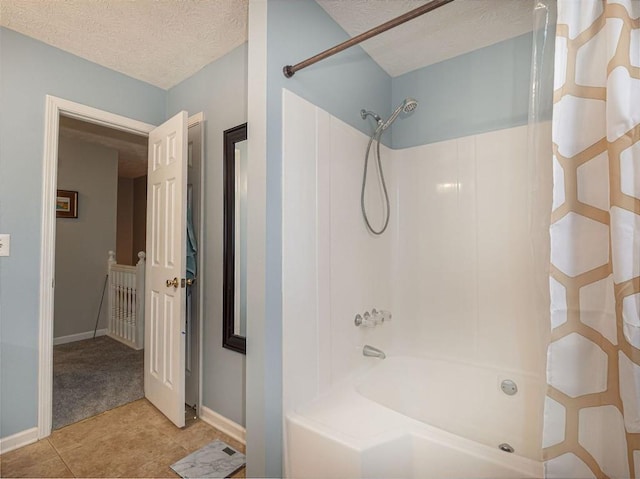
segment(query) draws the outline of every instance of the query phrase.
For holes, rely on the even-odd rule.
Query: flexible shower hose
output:
[[[380,138],[384,130],[382,126],[378,126],[378,127],[370,139],[366,150],[361,195],[361,207],[363,216],[368,229],[375,235],[381,235],[387,228],[390,217],[390,204],[385,180],[381,162],[380,147]],[[375,153],[377,158],[378,170],[379,172],[384,194],[386,206],[385,211],[386,213],[383,227],[379,230],[374,229],[370,223],[367,214],[365,204],[365,192],[367,180],[368,163],[371,147],[375,139],[376,145]]]

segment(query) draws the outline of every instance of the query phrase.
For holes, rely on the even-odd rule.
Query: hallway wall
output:
[[[135,266],[139,259],[137,255],[141,251],[146,252],[146,205],[147,175],[136,178],[118,177],[117,222],[116,261],[120,264]]]
[[[116,247],[115,251],[116,255],[116,261],[118,264],[131,265],[136,263],[132,263],[133,239],[133,217],[134,213],[133,196],[133,178],[118,177],[117,186],[117,226]]]
[[[118,155],[116,150],[93,144],[61,137],[59,143],[58,158],[58,189],[78,191],[78,218],[56,218],[56,282],[54,304],[54,338],[93,331],[101,298],[107,267],[108,252],[116,247],[116,208],[118,184],[117,172]],[[108,301],[104,300],[97,329],[107,328]]]
[[[137,254],[141,251],[146,251],[146,233],[147,183],[147,175],[133,179],[133,226],[132,233],[133,237],[132,242],[132,265],[136,265],[139,260]]]

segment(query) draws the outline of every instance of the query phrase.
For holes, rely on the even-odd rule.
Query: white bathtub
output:
[[[353,380],[345,381],[320,398],[286,415],[286,474],[292,478],[404,478],[427,479],[481,478],[504,479],[543,477],[543,469],[540,460],[541,386],[534,378],[503,374],[494,370],[440,360],[408,357],[389,357],[384,360],[370,359],[375,365]],[[508,377],[518,383],[519,391],[515,396],[506,396],[500,389],[500,382]],[[515,453],[502,452],[497,446],[506,442],[515,449]]]

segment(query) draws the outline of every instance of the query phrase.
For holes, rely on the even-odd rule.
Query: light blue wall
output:
[[[0,232],[12,234],[11,257],[0,257],[0,438],[37,426],[39,283],[40,265],[42,182],[45,95],[49,94],[153,124],[160,124],[166,117],[166,91],[84,60],[5,28],[0,29]]]
[[[528,120],[533,38],[532,32],[517,37],[393,78],[392,83],[392,96],[394,105],[400,104],[406,96],[416,98],[419,102],[419,106],[412,115],[399,118],[392,127],[392,147],[396,149],[409,147],[527,124]],[[547,120],[551,117],[552,102],[550,97],[540,119]],[[546,48],[544,61],[553,63],[553,48]],[[553,82],[552,69],[546,68],[546,83]]]
[[[205,182],[204,186],[205,204],[204,256],[205,260],[204,281],[206,288],[204,295],[204,329],[203,374],[205,379],[203,387],[203,405],[241,425],[245,425],[245,355],[222,347],[223,238],[223,131],[247,121],[247,44],[245,43],[168,91],[168,117],[184,109],[191,115],[201,111],[205,114]]]
[[[531,55],[531,34],[526,34],[406,74],[393,79],[393,103],[399,103],[407,96],[417,98],[419,106],[412,115],[401,119],[394,124],[392,144],[394,148],[403,148],[500,129],[526,124],[528,116],[528,108]]]
[[[362,108],[377,110],[380,115],[388,115],[391,103],[391,79],[359,46],[299,72],[290,80],[282,75],[282,67],[287,64],[293,64],[349,38],[342,28],[337,25],[314,0],[269,0],[267,7],[267,170],[266,239],[266,303],[264,337],[248,339],[248,348],[254,342],[260,342],[264,349],[264,358],[256,359],[263,362],[251,370],[260,370],[265,390],[247,391],[247,451],[257,451],[256,457],[265,457],[264,464],[253,464],[250,457],[247,474],[254,476],[282,477],[282,380],[281,227],[282,87],[287,88],[353,126],[369,133],[371,124],[361,119],[359,113]],[[252,129],[249,123],[249,138]]]
[[[286,88],[356,128],[368,134],[372,133],[372,123],[361,118],[360,109],[374,110],[383,117],[387,117],[391,109],[391,77],[358,45],[298,72],[290,79],[283,77],[282,66],[292,65],[350,38],[342,28],[313,0],[269,0],[268,13],[267,51],[268,59],[268,94],[269,138],[275,138],[271,132],[281,129],[281,124],[274,119],[281,119],[281,89]]]

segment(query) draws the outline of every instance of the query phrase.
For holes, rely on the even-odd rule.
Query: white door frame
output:
[[[50,95],[46,95],[44,134],[42,201],[40,283],[38,386],[38,439],[50,436],[52,428],[53,348],[54,293],[55,263],[55,240],[56,232],[55,209],[55,196],[57,184],[59,122],[60,114],[69,117],[146,137],[156,126]],[[195,116],[192,122],[203,121],[203,116]],[[202,380],[200,380],[199,390],[202,397]],[[202,329],[202,316],[198,324]],[[191,117],[188,124],[192,124]]]

